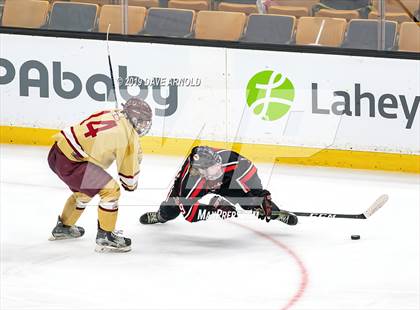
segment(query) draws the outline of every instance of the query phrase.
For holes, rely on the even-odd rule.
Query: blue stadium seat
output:
[[[76,3],[68,2],[54,2],[51,13],[50,18],[47,29],[60,30],[64,30],[86,32],[90,32],[94,30],[96,26],[97,18],[99,9],[99,5],[94,4]]]
[[[147,17],[143,31],[139,33],[141,34],[154,36],[175,37],[189,37],[192,33],[192,27],[194,19],[195,13],[193,10],[176,9],[166,8],[150,8]]]
[[[346,37],[342,45],[343,48],[366,49],[376,50],[378,47],[378,20],[370,20],[356,19],[349,22],[349,23]],[[385,50],[390,50],[394,48],[396,40],[397,23],[393,21],[385,21]]]
[[[246,42],[260,43],[281,44],[290,44],[292,39],[296,19],[294,16],[268,15],[251,14],[249,17],[248,24],[244,35],[241,41]]]

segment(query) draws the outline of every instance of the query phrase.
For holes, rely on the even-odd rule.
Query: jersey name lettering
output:
[[[197,218],[198,222],[200,220],[207,220],[208,216],[209,218],[210,213],[207,213],[205,209],[199,209],[198,212]]]

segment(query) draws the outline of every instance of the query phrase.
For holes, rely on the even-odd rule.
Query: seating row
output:
[[[263,13],[283,15],[290,15],[299,18],[303,16],[318,16],[351,19],[369,18],[370,19],[378,19],[379,15],[378,10],[378,0],[260,0],[266,6],[258,8],[255,0],[127,0],[129,6],[139,6],[148,8],[153,7],[164,7],[186,9],[191,9],[197,11],[210,9],[225,11],[242,12],[247,14],[258,13]],[[420,0],[385,0],[386,8],[385,19],[399,22],[412,21],[420,18]],[[119,4],[121,0],[61,0],[75,2],[96,4],[100,5]],[[49,0],[51,4],[59,0]],[[16,0],[6,0],[9,1],[18,1]]]
[[[375,19],[379,19],[378,6],[377,1],[374,1],[372,6],[368,6],[360,9],[349,9],[352,6],[338,5],[336,6],[348,9],[335,9],[319,4],[318,0],[269,0],[264,2],[266,5],[266,10],[268,14],[289,15],[299,18],[305,16],[316,16],[325,17],[344,18],[348,20],[364,18]],[[413,21],[417,15],[420,8],[420,0],[406,0],[405,3],[400,0],[387,0],[385,19],[400,22]],[[218,6],[218,10],[229,11],[243,12],[247,14],[258,13],[258,6],[254,3],[237,3],[243,0],[224,0]],[[174,1],[184,4],[182,8],[198,10],[202,9],[192,4],[198,1],[189,2],[191,0],[169,0]],[[172,7],[176,7],[174,4]],[[340,3],[340,1],[335,2]]]
[[[290,15],[299,18],[303,16],[319,16],[352,19],[366,18],[377,19],[379,15],[378,10],[378,0],[275,0],[261,0],[265,5],[266,13],[282,15]],[[214,9],[225,11],[243,12],[247,14],[256,13],[262,13],[258,8],[255,0],[188,0],[165,0],[170,8],[191,9],[196,11]],[[420,0],[385,0],[386,12],[386,19],[396,21],[400,23],[406,21],[414,21],[414,17],[420,8]],[[157,7],[160,5],[159,0],[128,0],[128,5],[133,6]],[[119,1],[111,0],[69,0],[76,2],[83,2],[96,3],[100,5],[107,4],[112,4]]]
[[[341,18],[311,17],[303,17],[298,20],[293,16],[265,14],[251,14],[248,18],[244,13],[217,11],[198,11],[180,9],[133,7],[129,6],[128,11],[128,34],[136,34],[171,37],[192,37],[200,39],[240,41],[258,43],[283,44],[305,44],[364,49],[376,49],[378,44],[378,21],[374,20],[355,19],[348,22]],[[107,32],[108,28],[114,33],[122,33],[122,11],[119,5],[103,5],[99,13],[99,5],[55,1],[49,14],[48,1],[36,0],[21,0],[28,2],[27,6],[10,4],[15,2],[6,2],[2,24],[4,26],[27,27],[40,27],[59,30]],[[415,22],[403,22],[398,35],[397,22],[387,21],[385,29],[386,36],[385,45],[386,50],[396,49],[403,51],[415,51],[420,52],[420,28]]]

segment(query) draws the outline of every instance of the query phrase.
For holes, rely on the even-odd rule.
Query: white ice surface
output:
[[[388,203],[368,220],[301,218],[297,226],[289,227],[279,222],[265,223],[245,214],[229,222],[212,218],[205,222],[191,224],[180,218],[163,225],[143,226],[137,221],[142,212],[155,210],[166,195],[172,179],[181,163],[181,158],[146,155],[143,162],[139,190],[133,193],[123,192],[120,205],[118,227],[133,240],[132,252],[121,254],[101,254],[94,252],[97,210],[94,204],[88,208],[77,223],[86,229],[86,235],[78,240],[51,242],[47,240],[64,203],[70,192],[49,169],[46,160],[48,149],[40,147],[24,147],[0,145],[0,224],[1,254],[0,309],[278,309],[415,310],[420,308],[419,295],[420,175],[339,169],[257,164],[263,183],[273,194],[273,199],[287,209],[298,211],[361,213],[383,192],[390,196]],[[361,234],[361,240],[351,241],[350,234]]]

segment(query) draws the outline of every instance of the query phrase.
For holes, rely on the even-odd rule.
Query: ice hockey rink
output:
[[[82,239],[52,242],[47,239],[70,192],[49,169],[46,160],[48,148],[0,145],[1,205],[0,211],[1,247],[1,309],[285,309],[412,310],[419,309],[419,235],[420,175],[316,167],[257,164],[261,178],[277,203],[292,211],[305,211],[351,213],[361,213],[380,195],[386,193],[390,197],[387,204],[368,220],[314,218],[300,217],[298,226],[289,227],[279,222],[265,223],[248,214],[242,214],[236,219],[224,221],[212,216],[207,222],[189,223],[182,218],[163,225],[143,226],[137,221],[142,212],[155,210],[164,197],[183,158],[151,155],[146,154],[143,161],[139,190],[133,193],[123,192],[117,226],[133,239],[132,251],[124,254],[101,254],[94,252],[97,210],[94,204],[87,209],[78,223],[87,230]],[[360,240],[350,240],[352,234],[362,235]]]

